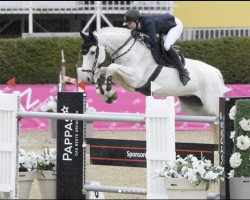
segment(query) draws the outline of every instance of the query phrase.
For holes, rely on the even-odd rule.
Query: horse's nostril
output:
[[[91,82],[89,76],[87,79],[88,84],[89,83]]]

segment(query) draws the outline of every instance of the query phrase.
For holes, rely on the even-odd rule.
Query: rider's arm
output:
[[[143,35],[143,38],[144,42],[150,45],[152,49],[156,48],[156,36],[155,25],[153,21],[148,21],[145,25],[145,30],[146,28],[147,35]]]

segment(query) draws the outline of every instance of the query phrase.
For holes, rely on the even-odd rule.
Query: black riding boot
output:
[[[183,85],[185,86],[190,79],[189,74],[189,72],[184,67],[182,64],[178,54],[176,50],[171,46],[169,50],[167,52],[169,56],[170,56],[174,63],[179,73],[180,79]]]

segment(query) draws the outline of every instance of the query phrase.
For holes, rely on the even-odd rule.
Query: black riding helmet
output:
[[[129,10],[125,13],[124,18],[123,26],[126,26],[129,22],[134,21],[135,21],[136,23],[137,19],[138,21],[141,15],[139,11],[135,9],[131,9],[133,10]]]

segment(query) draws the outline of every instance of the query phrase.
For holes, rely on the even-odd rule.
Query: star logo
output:
[[[68,113],[68,111],[69,107],[63,106],[64,107],[60,110],[64,113]]]

